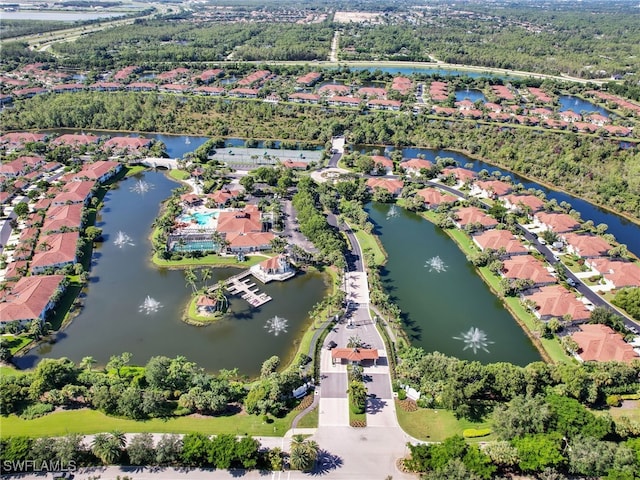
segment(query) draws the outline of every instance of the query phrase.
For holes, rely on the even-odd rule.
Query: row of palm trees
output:
[[[208,297],[216,300],[216,310],[222,312],[226,312],[228,305],[228,299],[225,294],[226,282],[224,281],[219,282],[213,291],[210,290],[208,282],[212,277],[212,270],[209,268],[204,268],[200,269],[200,280],[198,277],[193,267],[188,267],[184,272],[187,287],[191,287],[194,295],[196,295],[199,291],[197,283],[199,279],[203,286],[202,288]]]

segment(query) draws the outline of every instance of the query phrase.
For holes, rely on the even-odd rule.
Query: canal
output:
[[[471,264],[457,246],[442,230],[412,212],[386,204],[373,203],[368,206],[368,211],[378,236],[388,255],[388,260],[381,273],[385,289],[402,311],[405,328],[414,346],[422,347],[427,351],[437,351],[460,358],[488,363],[493,362],[508,362],[522,366],[541,359],[536,348],[500,301],[477,274]]]
[[[112,355],[127,352],[133,353],[132,364],[144,365],[152,356],[163,355],[171,357],[182,355],[209,371],[239,367],[241,374],[257,375],[263,361],[276,354],[283,362],[291,360],[301,336],[310,322],[307,314],[315,303],[323,298],[327,290],[323,276],[319,274],[303,274],[283,283],[273,282],[260,288],[274,299],[258,309],[253,309],[241,298],[229,297],[232,314],[218,323],[207,327],[190,326],[181,321],[183,311],[192,293],[181,270],[160,269],[150,263],[151,249],[149,234],[160,205],[178,185],[160,172],[149,171],[137,177],[124,179],[107,193],[97,224],[103,231],[105,241],[94,250],[89,285],[83,295],[84,308],[68,327],[55,336],[55,343],[42,345],[15,360],[20,367],[28,368],[44,357],[67,357],[77,362],[85,356],[93,356],[100,365],[104,365]],[[213,269],[211,284],[239,272],[235,268]],[[142,307],[147,295],[160,304],[156,311],[145,311]],[[142,182],[150,188],[143,192],[134,188]],[[276,316],[283,321],[271,321]]]

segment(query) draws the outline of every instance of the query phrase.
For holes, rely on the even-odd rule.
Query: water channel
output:
[[[216,324],[206,327],[189,326],[180,320],[191,293],[181,270],[158,269],[150,263],[151,247],[148,238],[160,204],[178,185],[160,172],[149,171],[135,178],[127,178],[107,193],[97,224],[103,231],[105,241],[94,251],[89,284],[84,297],[85,307],[67,328],[57,334],[55,344],[42,345],[16,360],[20,367],[28,368],[44,357],[67,357],[77,362],[85,356],[92,356],[103,366],[113,354],[133,352],[132,364],[145,364],[151,356],[164,355],[171,357],[182,355],[210,371],[238,367],[241,372],[250,375],[257,375],[262,362],[273,355],[278,355],[284,363],[295,353],[296,345],[309,322],[307,312],[325,296],[326,287],[321,274],[302,274],[286,282],[273,282],[260,288],[274,299],[258,309],[253,309],[241,298],[229,297],[232,315]],[[239,272],[236,268],[213,269],[210,284]],[[142,309],[147,296],[158,303],[157,309]],[[286,323],[269,321],[276,316],[285,319]],[[135,189],[143,181],[149,188]]]
[[[385,204],[374,203],[369,205],[368,212],[375,225],[375,232],[379,237],[389,257],[383,271],[382,279],[388,292],[403,311],[406,330],[412,340],[412,344],[423,348],[427,351],[437,351],[460,358],[480,361],[484,363],[503,361],[521,365],[540,360],[540,355],[530,340],[498,299],[475,272],[473,267],[456,245],[442,230],[412,212]],[[393,215],[388,214],[393,207]]]

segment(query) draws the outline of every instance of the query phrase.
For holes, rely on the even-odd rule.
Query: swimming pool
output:
[[[217,218],[219,212],[215,211],[211,212],[195,212],[191,214],[184,214],[179,216],[178,220],[182,222],[189,223],[193,221],[199,225],[208,225],[212,220]]]
[[[184,244],[174,243],[172,250],[180,252],[203,251],[215,251],[219,248],[216,242],[210,241],[193,241]]]

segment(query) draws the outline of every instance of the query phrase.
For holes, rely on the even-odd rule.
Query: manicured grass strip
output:
[[[125,176],[127,177],[135,175],[143,172],[149,169],[148,168],[148,167],[144,165],[134,165],[126,167],[126,172]]]
[[[302,417],[298,423],[297,428],[317,428],[319,419],[319,411],[318,406],[311,411]]]
[[[619,421],[622,417],[626,417],[635,422],[640,422],[640,403],[637,401],[629,401],[622,407],[618,407],[610,408],[605,412],[610,414],[614,421]],[[593,411],[594,414],[598,414],[597,411]]]
[[[8,335],[3,335],[2,339],[6,342],[6,346],[10,351],[12,355],[13,355],[24,347],[32,342],[33,340],[25,335],[18,336]]]
[[[10,366],[0,366],[0,377],[7,376],[23,375],[31,372],[29,371],[31,370],[20,370],[14,367]],[[0,424],[2,424],[4,420],[0,420]]]
[[[190,173],[186,171],[177,169],[173,169],[168,172],[168,173],[170,177],[177,180],[182,181],[186,180],[190,178]]]
[[[167,267],[207,266],[233,266],[241,268],[248,268],[266,259],[266,256],[256,255],[246,256],[244,262],[239,262],[235,256],[222,256],[214,254],[210,254],[197,258],[184,258],[180,260],[165,260],[158,258],[156,254],[153,257],[153,263],[158,266]]]
[[[298,412],[294,410],[282,419],[275,418],[273,423],[268,424],[263,421],[261,416],[243,414],[215,417],[182,417],[166,419],[155,419],[140,421],[111,417],[94,410],[84,409],[80,410],[56,412],[33,420],[24,420],[14,415],[2,418],[2,426],[1,437],[18,436],[38,437],[49,436],[61,436],[68,433],[91,434],[116,430],[133,433],[149,432],[154,433],[183,433],[200,432],[208,435],[215,434],[247,434],[255,436],[282,436],[290,427],[292,420]]]
[[[419,408],[415,411],[409,412],[401,408],[399,402],[395,400],[398,421],[402,429],[408,434],[417,439],[435,442],[440,442],[456,434],[461,435],[465,429],[472,428],[478,429],[491,428],[491,423],[487,421],[479,422],[474,422],[464,419],[457,420],[452,411],[437,409],[429,409]],[[489,441],[495,439],[495,435],[493,434],[476,439],[467,439],[470,443],[482,441]]]
[[[362,230],[354,230],[354,233],[364,254],[369,250],[373,255],[375,266],[379,266],[384,264],[386,262],[387,256],[375,235],[366,232]]]

